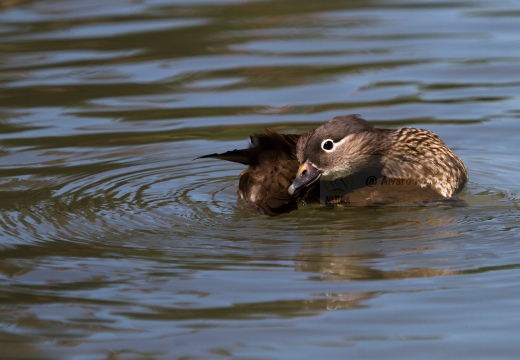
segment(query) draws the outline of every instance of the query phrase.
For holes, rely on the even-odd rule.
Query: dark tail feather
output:
[[[295,151],[297,141],[300,135],[286,134],[280,134],[267,128],[264,134],[255,134],[250,137],[251,144],[249,148],[243,149],[237,149],[221,153],[215,153],[201,156],[194,159],[194,160],[204,158],[214,158],[239,163],[246,165],[253,166],[258,165],[260,156],[263,152],[275,149],[279,149],[288,153]]]
[[[233,162],[240,163],[246,165],[251,165],[251,149],[236,149],[222,153],[215,153],[201,156],[194,159],[195,160],[203,158],[214,158]]]

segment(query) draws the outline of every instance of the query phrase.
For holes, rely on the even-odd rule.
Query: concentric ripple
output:
[[[38,174],[29,175],[4,177],[0,186],[2,193],[2,212],[0,216],[0,231],[14,242],[63,237],[71,239],[82,239],[100,236],[107,232],[123,234],[135,231],[153,232],[163,228],[178,228],[179,236],[195,225],[210,227],[229,218],[236,211],[235,181],[219,168],[220,163],[209,169],[206,162],[194,162],[186,155],[170,157],[171,148],[153,149],[148,147],[141,150],[140,159],[130,158],[109,164],[100,161],[90,164],[88,171],[71,175],[46,177]],[[66,173],[75,172],[69,168]]]
[[[92,153],[89,166],[80,165],[85,161],[85,154],[73,156],[62,152],[56,157],[67,156],[69,166],[57,171],[57,167],[52,167],[53,176],[44,175],[47,171],[33,168],[15,169],[30,174],[3,176],[0,185],[2,196],[0,219],[0,234],[12,244],[63,239],[70,241],[89,241],[109,237],[122,239],[157,233],[175,240],[207,239],[209,244],[214,239],[234,241],[245,239],[256,239],[260,242],[289,242],[302,238],[324,239],[338,237],[342,238],[353,229],[358,236],[388,233],[388,228],[399,229],[399,234],[410,232],[409,237],[431,236],[417,232],[417,226],[424,223],[433,231],[438,228],[440,233],[455,232],[463,209],[453,210],[449,216],[438,209],[395,208],[375,209],[324,209],[319,206],[301,205],[302,210],[275,218],[252,214],[241,201],[237,200],[236,189],[239,174],[244,169],[241,165],[210,159],[193,160],[193,154],[199,154],[198,142],[183,141],[171,143],[135,146],[122,157],[118,148],[110,148]],[[496,192],[495,200],[488,196],[485,207],[498,206],[506,195]],[[474,204],[479,204],[478,187],[469,185],[475,189],[468,191],[467,200]],[[410,210],[419,221],[407,221]]]

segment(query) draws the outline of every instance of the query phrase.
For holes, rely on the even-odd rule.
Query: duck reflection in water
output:
[[[468,173],[461,159],[447,147],[445,143],[431,131],[414,128],[386,129],[377,128],[357,115],[337,116],[320,127],[303,134],[280,134],[268,129],[264,133],[252,135],[250,148],[206,155],[200,158],[216,158],[240,163],[249,166],[239,177],[238,195],[244,199],[250,208],[260,213],[273,216],[296,210],[300,201],[321,203],[328,206],[369,206],[399,203],[422,203],[452,198],[462,190],[468,179]]]

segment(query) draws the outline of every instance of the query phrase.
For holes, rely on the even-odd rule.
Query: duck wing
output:
[[[216,153],[202,156],[199,158],[213,158],[240,163],[249,166],[240,176],[238,188],[238,193],[248,204],[250,208],[262,214],[274,216],[289,212],[297,209],[297,197],[289,196],[288,189],[295,177],[299,165],[296,156],[296,143],[301,135],[287,134],[281,134],[266,128],[265,133],[255,134],[250,137],[251,143],[247,149],[237,149],[221,153]]]

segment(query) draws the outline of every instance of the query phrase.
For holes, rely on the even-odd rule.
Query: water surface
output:
[[[520,252],[518,175],[520,95],[520,4],[513,1],[331,1],[321,4],[308,0],[262,1],[49,1],[5,1],[0,7],[0,342],[4,359],[241,359],[364,358],[369,359],[518,358]],[[289,133],[308,131],[335,116],[356,113],[382,127],[417,126],[435,131],[466,163],[471,178],[462,196],[469,206],[350,208],[327,208],[311,204],[275,219],[251,214],[234,193],[243,166],[209,159],[193,160],[197,156],[247,146],[248,136],[267,127]]]

